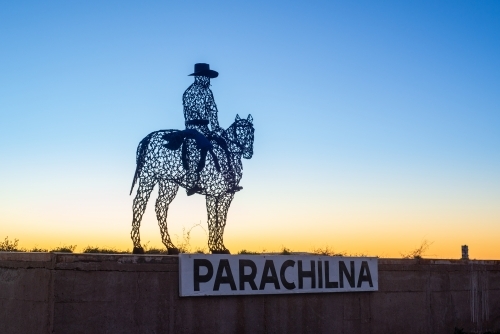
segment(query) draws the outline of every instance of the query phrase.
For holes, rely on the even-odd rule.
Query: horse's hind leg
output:
[[[156,214],[161,233],[162,241],[168,250],[168,254],[178,254],[179,250],[174,246],[169,235],[167,225],[167,216],[169,205],[172,201],[176,195],[178,190],[178,185],[172,182],[166,181],[159,181],[159,194],[156,203]]]
[[[217,197],[207,195],[206,200],[208,220],[209,238],[208,246],[212,253],[226,254],[230,253],[223,243],[223,234],[226,223],[227,213],[232,200],[234,196],[234,193],[226,193]]]
[[[148,182],[141,179],[139,185],[136,196],[133,202],[133,218],[131,236],[134,245],[133,254],[143,254],[144,252],[140,242],[140,237],[139,230],[141,221],[146,208],[147,203],[154,186],[154,182]]]

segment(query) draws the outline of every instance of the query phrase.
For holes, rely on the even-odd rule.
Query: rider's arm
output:
[[[209,91],[209,93],[207,101],[207,106],[209,113],[209,119],[212,131],[220,135],[222,131],[222,129],[219,125],[218,118],[218,112],[217,107],[215,103],[213,95],[211,91]]]

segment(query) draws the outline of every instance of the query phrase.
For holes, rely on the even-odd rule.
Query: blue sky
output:
[[[429,256],[458,258],[461,244],[469,243],[471,256],[499,258],[500,251],[493,246],[500,232],[500,96],[500,3],[493,1],[405,1],[229,2],[140,2],[126,1],[48,2],[22,1],[0,3],[0,157],[0,235],[18,238],[27,245],[51,245],[58,242],[129,247],[132,196],[127,196],[135,167],[135,147],[146,134],[157,129],[183,128],[182,95],[193,79],[188,76],[196,62],[206,62],[221,75],[211,83],[223,128],[229,126],[236,115],[253,114],[256,131],[253,159],[244,161],[243,191],[237,194],[230,210],[225,238],[228,249],[278,249],[283,246],[301,250],[328,246],[340,251],[392,257],[417,247],[423,239],[433,242]],[[180,236],[183,230],[206,220],[202,196],[186,197],[182,190],[171,207],[169,223],[172,233]],[[152,206],[141,228],[142,240],[161,246]],[[193,231],[193,243],[206,243],[203,230]]]

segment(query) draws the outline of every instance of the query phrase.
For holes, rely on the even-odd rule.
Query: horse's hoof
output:
[[[211,253],[214,254],[230,254],[230,251],[227,249],[223,249],[225,250],[212,250]]]
[[[133,252],[131,253],[136,254],[143,254],[145,253],[143,248],[141,247],[134,247],[133,250]]]
[[[170,248],[166,249],[168,250],[168,255],[178,255],[180,252],[178,248]]]

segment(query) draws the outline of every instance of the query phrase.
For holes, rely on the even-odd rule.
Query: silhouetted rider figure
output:
[[[201,132],[207,137],[214,132],[220,135],[222,131],[218,122],[217,112],[218,112],[210,86],[210,79],[218,77],[218,72],[209,69],[209,64],[199,63],[195,65],[195,72],[189,75],[195,77],[194,83],[187,88],[183,95],[183,103],[186,128],[189,129],[195,129]],[[209,130],[208,126],[209,124],[212,130]]]
[[[218,117],[218,111],[210,86],[210,79],[218,77],[218,72],[210,69],[209,64],[201,63],[196,63],[194,69],[194,73],[189,75],[195,77],[194,83],[187,88],[183,95],[183,104],[186,130],[197,130],[209,140],[213,140],[225,146],[225,142],[221,136],[223,129],[219,126]],[[188,188],[187,192],[188,196],[203,190],[198,184],[199,176],[198,164],[201,158],[201,151],[193,139],[186,139],[191,142],[187,145],[188,149],[188,163],[189,169],[186,178],[188,184]],[[234,177],[231,168],[227,176],[229,182],[231,183],[232,191],[237,191],[243,189],[235,184]],[[198,139],[198,144],[204,141]]]

